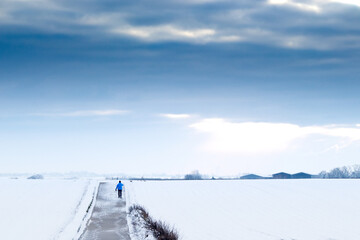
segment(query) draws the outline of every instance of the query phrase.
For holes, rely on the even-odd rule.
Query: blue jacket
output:
[[[123,184],[122,183],[118,183],[115,190],[122,190]]]

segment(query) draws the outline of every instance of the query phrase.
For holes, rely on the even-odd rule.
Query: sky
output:
[[[122,173],[130,175],[183,174],[196,170],[208,175],[225,176],[252,173],[266,175],[281,171],[293,173],[304,171],[314,174],[337,167],[360,164],[360,78],[360,2],[356,0],[163,0],[87,0],[83,1],[27,0],[0,0],[0,173],[86,171],[98,173]]]

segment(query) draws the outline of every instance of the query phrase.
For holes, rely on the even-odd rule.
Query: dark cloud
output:
[[[84,35],[91,39],[112,39],[132,38],[140,41],[157,42],[164,42],[173,41],[200,44],[215,42],[226,44],[230,42],[244,42],[289,48],[330,50],[335,49],[358,48],[360,25],[355,23],[360,21],[360,7],[341,4],[296,0],[284,2],[284,4],[271,4],[266,1],[136,1],[84,1],[78,2],[68,1],[38,0],[30,2],[5,0],[2,4],[2,9],[0,13],[2,28],[10,26],[14,28],[23,27],[42,31],[46,34]]]

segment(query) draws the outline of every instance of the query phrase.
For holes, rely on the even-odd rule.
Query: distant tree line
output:
[[[360,178],[360,165],[355,165],[353,166],[346,166],[339,168],[335,168],[327,172],[326,171],[322,171],[319,175],[319,178]]]
[[[196,170],[190,173],[191,174],[186,174],[184,178],[186,180],[199,180],[203,179],[202,175],[200,174],[198,170]]]

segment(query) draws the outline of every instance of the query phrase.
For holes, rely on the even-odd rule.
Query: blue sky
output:
[[[91,171],[102,173],[121,172],[132,174],[181,174],[197,169],[204,173],[219,175],[233,175],[250,172],[269,174],[276,171],[307,171],[314,173],[334,167],[359,163],[360,124],[359,99],[360,4],[354,0],[309,0],[229,1],[225,0],[147,1],[84,1],[80,2],[43,0],[5,0],[0,3],[0,142],[2,172]]]

